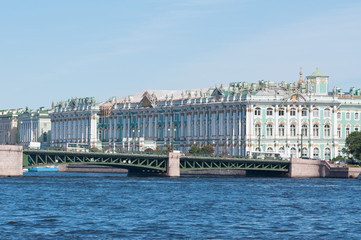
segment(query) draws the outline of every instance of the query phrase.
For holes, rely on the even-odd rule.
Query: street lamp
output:
[[[261,151],[261,137],[264,137],[264,135],[261,135],[259,131],[258,138],[258,148],[260,153]]]
[[[171,136],[170,149],[173,150],[174,135],[173,135],[176,131],[176,127],[175,129],[174,125],[172,125],[172,128],[168,128],[168,131],[171,132]]]
[[[132,131],[133,133],[133,152],[136,151],[136,137],[137,131],[139,134],[140,131],[136,125]]]
[[[304,134],[302,133],[298,135],[301,137],[301,143],[299,151],[300,152],[300,156],[301,160],[303,157],[303,138]]]

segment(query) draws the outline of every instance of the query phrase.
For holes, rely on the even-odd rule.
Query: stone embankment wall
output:
[[[76,164],[72,165],[59,165],[58,167],[58,171],[61,172],[79,172],[98,173],[127,173],[128,171],[127,169],[123,169],[109,166],[105,166],[86,164]]]
[[[22,146],[8,145],[0,145],[0,176],[23,176],[23,150]]]
[[[289,175],[292,178],[357,178],[361,172],[361,168],[353,168],[341,167],[333,165],[328,164],[326,161],[320,160],[299,159],[293,158],[295,159],[291,159]]]

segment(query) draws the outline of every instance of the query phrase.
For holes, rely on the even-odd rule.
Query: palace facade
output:
[[[25,146],[29,146],[31,142],[39,142],[42,147],[50,146],[50,142],[51,124],[49,116],[49,110],[44,109],[44,106],[35,111],[30,110],[26,107],[25,111],[18,116],[18,144]]]
[[[347,94],[337,87],[330,93],[328,89],[329,78],[317,70],[303,80],[302,73],[295,83],[261,81],[257,83],[235,82],[226,87],[221,86],[201,89],[183,90],[150,90],[118,100],[114,97],[103,103],[96,103],[94,98],[72,99],[55,105],[50,114],[52,135],[51,144],[55,147],[66,147],[68,143],[76,143],[91,147],[116,149],[125,151],[144,150],[150,141],[159,148],[164,149],[171,146],[186,153],[192,145],[213,145],[216,154],[247,156],[253,151],[276,152],[289,156],[329,159],[342,154],[347,135],[360,129],[361,90],[352,88]]]

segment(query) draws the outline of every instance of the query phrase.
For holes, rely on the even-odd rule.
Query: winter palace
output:
[[[329,78],[317,70],[304,79],[301,72],[298,80],[294,83],[262,81],[257,83],[237,82],[230,83],[227,87],[221,86],[201,89],[183,90],[148,90],[141,94],[132,95],[121,99],[113,98],[106,102],[98,103],[92,98],[77,98],[55,104],[49,114],[51,121],[51,146],[56,147],[65,147],[70,143],[92,147],[116,149],[126,151],[141,151],[150,146],[162,149],[171,146],[186,153],[192,145],[202,146],[213,145],[216,154],[236,155],[245,156],[255,151],[278,152],[287,156],[329,159],[342,154],[346,136],[353,131],[360,130],[361,90],[353,88],[346,94],[338,87],[329,92]]]
[[[19,144],[27,146],[32,142],[41,142],[43,147],[67,148],[71,146],[128,151],[142,151],[148,148],[162,150],[170,147],[187,153],[192,145],[202,146],[213,145],[216,154],[246,156],[256,151],[281,153],[288,156],[321,159],[330,159],[342,154],[347,135],[360,129],[361,89],[351,88],[348,93],[339,88],[334,88],[329,92],[329,78],[317,70],[303,79],[301,71],[299,79],[292,83],[263,81],[257,83],[233,82],[226,86],[186,90],[148,90],[142,93],[121,98],[112,97],[108,101],[99,103],[93,97],[69,99],[55,104],[48,110],[41,108],[36,111],[18,109],[0,111],[0,144]]]

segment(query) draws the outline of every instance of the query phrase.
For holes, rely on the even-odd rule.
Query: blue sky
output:
[[[361,1],[305,0],[300,1],[217,0],[196,0],[172,1],[168,0],[128,1],[94,1],[90,0],[64,1],[0,1],[0,76],[1,82],[0,109],[28,107],[35,109],[41,106],[50,107],[52,103],[74,97],[87,97],[93,96],[99,101],[107,100],[111,96],[123,97],[150,89],[185,89],[214,86],[236,81],[255,82],[262,79],[279,82],[283,81],[292,82],[298,80],[299,67],[303,67],[304,75],[311,74],[317,66],[321,72],[330,76],[330,87],[339,86],[346,90],[353,86],[361,88],[361,63],[359,59],[361,55]]]

